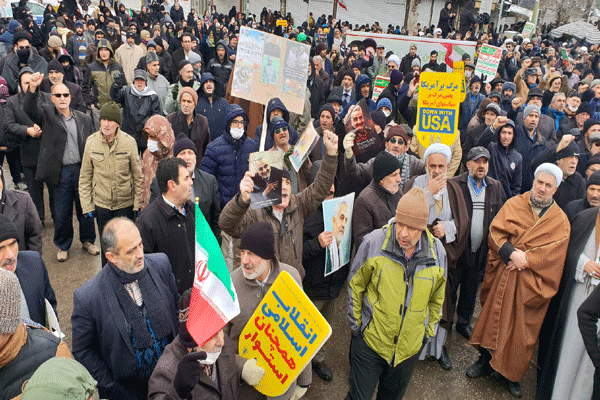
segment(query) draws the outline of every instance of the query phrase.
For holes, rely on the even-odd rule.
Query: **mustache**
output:
[[[8,265],[10,265],[16,262],[16,258],[10,258],[12,259],[7,259],[2,262],[1,266],[4,267]]]

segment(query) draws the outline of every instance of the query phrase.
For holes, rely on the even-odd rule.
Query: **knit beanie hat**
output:
[[[599,185],[600,187],[600,170],[598,170],[593,173],[592,173],[588,179],[586,184],[586,188],[590,186],[591,185]]]
[[[17,276],[13,273],[4,268],[0,268],[0,334],[2,335],[15,333],[20,323],[21,293],[21,288]]]
[[[404,194],[400,199],[397,206],[395,220],[399,223],[415,229],[424,230],[426,229],[429,216],[429,211],[427,198],[424,190],[418,187],[414,186],[411,190]]]
[[[403,73],[398,70],[392,70],[390,74],[390,85],[395,86],[403,82]]]
[[[183,345],[187,348],[193,348],[197,346],[197,344],[189,332],[186,324],[188,319],[189,313],[192,287],[183,293],[179,300],[178,305],[179,315],[178,313],[179,327],[179,337]]]
[[[193,88],[185,86],[187,87],[181,87],[179,94],[179,99],[186,93],[191,95],[195,106],[196,104],[197,106],[198,99],[198,95],[196,91]]]
[[[391,154],[386,151],[382,151],[376,156],[372,166],[373,174],[373,181],[378,182],[387,176],[393,173],[397,170],[401,168],[400,162],[395,156]]]
[[[274,245],[274,232],[272,226],[266,222],[262,221],[260,222],[256,222],[247,227],[240,240],[239,249],[248,250],[263,259],[269,260],[273,258],[275,254]]]
[[[420,59],[416,58],[412,60],[411,64],[411,68],[417,66],[421,67],[421,63]]]
[[[559,151],[556,155],[556,160],[559,160],[568,157],[575,156],[579,156],[580,154],[580,150],[579,146],[575,141],[571,141],[566,147]]]
[[[101,107],[100,112],[100,120],[105,119],[117,122],[120,126],[122,122],[122,117],[121,112],[118,106],[115,102],[111,101],[106,103]]]
[[[594,79],[590,84],[590,85],[589,89],[593,89],[595,86],[600,84],[600,79]]]
[[[70,358],[60,357],[53,357],[42,363],[26,383],[21,398],[24,400],[35,400],[39,399],[50,400],[87,400],[95,393],[97,383],[84,366],[75,360]]]
[[[386,141],[389,141],[392,137],[396,136],[400,136],[404,141],[406,145],[407,144],[409,140],[408,135],[406,131],[402,126],[398,125],[395,125],[390,127],[385,136]]]
[[[600,164],[600,155],[591,156],[586,165],[586,170],[592,165],[596,164]]]
[[[350,69],[344,72],[342,77],[343,79],[346,75],[347,76],[351,77],[352,81],[354,82],[356,78],[354,72]]]
[[[325,103],[320,109],[318,114],[319,116],[320,117],[323,112],[326,111],[330,113],[332,119],[335,119],[335,111],[333,107],[330,103]]]
[[[482,82],[481,78],[475,75],[475,76],[472,77],[469,83],[469,89],[475,83],[479,83],[481,84]]]
[[[496,114],[497,116],[501,115],[501,110],[500,106],[495,103],[491,102],[493,103],[488,104],[485,109],[486,111],[490,110]]]
[[[351,64],[351,68],[353,69],[355,68],[360,70],[361,69],[361,65],[360,61],[356,60]]]
[[[17,229],[13,223],[5,216],[0,214],[0,242],[10,239],[18,239]]]
[[[535,112],[539,115],[537,116],[541,116],[541,112],[540,107],[534,104],[530,104],[524,109],[523,114],[523,118],[526,118],[530,113]]]
[[[61,63],[55,59],[52,59],[48,64],[47,69],[48,73],[51,71],[55,71],[64,74],[64,69]]]
[[[387,119],[384,113],[380,110],[375,111],[371,113],[371,118],[375,124],[379,126],[382,130],[386,127],[387,123]]]
[[[527,101],[531,100],[532,97],[539,97],[540,99],[543,97],[543,93],[542,92],[539,88],[536,87],[529,90],[527,98]]]
[[[147,49],[152,48],[156,49],[156,42],[152,39],[150,39],[147,43],[146,45]],[[151,53],[153,52],[148,52]]]
[[[274,131],[284,126],[289,128],[289,124],[283,118],[279,116],[275,116],[271,121],[273,133]]]
[[[581,134],[585,135],[590,128],[595,125],[600,125],[600,121],[596,120],[592,118],[589,118],[584,122],[582,132],[581,130]]]
[[[193,141],[188,138],[185,133],[179,133],[175,139],[173,150],[173,156],[175,157],[184,150],[188,149],[192,150],[197,155],[197,150],[196,146]]]
[[[594,114],[594,110],[588,101],[583,101],[579,106],[576,112],[576,115],[583,113],[588,113],[590,116]]]
[[[381,107],[387,107],[390,111],[393,110],[392,104],[390,100],[387,98],[384,97],[379,99],[376,106],[378,111],[379,109],[380,111]]]

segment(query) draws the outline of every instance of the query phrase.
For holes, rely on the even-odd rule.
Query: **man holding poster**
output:
[[[241,333],[263,298],[282,271],[288,272],[300,286],[301,284],[300,275],[294,267],[280,262],[275,254],[274,231],[270,224],[266,222],[257,222],[247,227],[240,241],[241,259],[241,267],[233,271],[231,278],[240,302],[240,314],[229,322],[225,330],[237,350]],[[237,354],[237,364],[244,382],[239,388],[240,394],[239,398],[246,400],[266,400],[267,396],[263,395],[253,387],[259,383],[265,374],[264,368],[258,366],[256,359],[247,359]],[[296,381],[292,383],[282,399],[300,399],[306,392],[312,381],[312,372],[310,366],[302,371]]]

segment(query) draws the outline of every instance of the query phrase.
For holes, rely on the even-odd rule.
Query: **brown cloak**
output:
[[[491,366],[510,381],[520,381],[523,376],[534,353],[540,330],[550,301],[558,290],[562,274],[570,236],[570,225],[568,219],[559,206],[553,203],[541,218],[537,214],[533,209],[530,202],[530,192],[509,199],[497,215],[490,226],[488,262],[480,295],[482,309],[469,343],[488,349],[492,355]],[[521,271],[508,271],[505,264],[499,256],[499,250],[508,240],[515,248],[526,252],[529,263],[529,267]]]

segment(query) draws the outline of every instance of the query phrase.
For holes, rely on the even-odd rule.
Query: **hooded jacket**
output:
[[[508,113],[512,108],[512,100],[515,98],[516,94],[516,85],[512,82],[506,82],[502,84],[501,100],[499,105],[502,110]],[[513,93],[510,99],[505,99],[504,94],[504,90],[509,90],[512,89]]]
[[[196,112],[201,115],[207,118],[210,134],[210,142],[216,139],[224,133],[227,126],[227,116],[229,105],[226,99],[220,97],[217,93],[217,87],[219,84],[211,73],[203,73],[201,77],[199,89],[197,90],[198,96],[198,102],[196,106]],[[203,84],[208,80],[212,80],[215,85],[212,101],[212,103],[202,89]]]
[[[361,87],[365,84],[369,83],[369,96],[366,100],[369,112],[374,112],[376,109],[376,103],[370,98],[372,89],[371,80],[368,76],[369,75],[361,74],[357,77],[355,86],[356,88],[356,103],[358,103],[363,97],[361,93]]]
[[[15,52],[8,55],[5,59],[1,75],[7,82],[10,94],[16,94],[18,90],[20,70],[21,70],[19,58],[18,54]],[[34,53],[34,51],[30,50],[27,62],[27,66],[31,68],[34,73],[37,72],[45,74],[47,73],[47,63],[44,58]]]
[[[272,111],[276,109],[282,110],[283,114],[283,118],[289,125],[290,121],[290,116],[289,112],[283,103],[279,98],[273,98],[268,102],[267,109],[267,116],[268,120],[267,125],[267,133],[268,133],[272,123],[269,118]],[[289,145],[295,145],[299,137],[297,132],[291,125],[289,128]],[[262,134],[262,125],[259,125],[256,129],[254,137],[257,146],[260,146],[260,142]],[[268,134],[265,140],[265,150],[272,148],[274,145],[274,141],[273,136]]]
[[[463,39],[466,33],[477,23],[476,19],[473,15],[474,5],[475,5],[473,0],[469,0],[465,7],[463,9],[460,14],[460,20],[459,31]]]
[[[200,169],[213,175],[217,180],[219,187],[221,206],[222,208],[239,190],[239,184],[249,167],[248,161],[250,153],[258,151],[258,147],[255,141],[247,136],[246,128],[242,137],[237,140],[233,139],[230,132],[230,126],[232,119],[242,115],[247,124],[249,120],[246,114],[240,106],[233,104],[229,106],[224,133],[216,139],[208,144],[207,148],[201,163]]]
[[[90,64],[84,75],[84,81],[83,85],[84,99],[88,106],[94,105],[99,110],[106,102],[111,101],[110,90],[114,80],[114,75],[117,71],[123,73],[121,66],[115,60],[114,53],[110,44],[107,39],[101,39],[98,44],[96,55],[96,60]],[[101,48],[107,48],[110,53],[110,58],[106,67],[100,58],[99,53]]]
[[[522,180],[523,176],[522,170],[523,158],[521,154],[515,149],[516,133],[511,143],[508,147],[504,147],[500,141],[500,134],[502,127],[494,132],[493,125],[486,128],[476,144],[478,146],[484,146],[489,150],[491,157],[489,161],[489,167],[488,176],[501,182],[506,198],[510,198],[521,193]],[[514,123],[509,119],[506,125],[512,126],[515,132]]]
[[[215,78],[219,82],[220,86],[218,94],[221,96],[225,96],[225,89],[228,85],[229,77],[232,71],[233,67],[233,63],[229,60],[227,50],[223,42],[219,42],[216,46],[215,53],[219,48],[223,48],[225,51],[225,56],[224,61],[220,61],[217,55],[212,59],[208,63],[206,71],[211,73]]]

